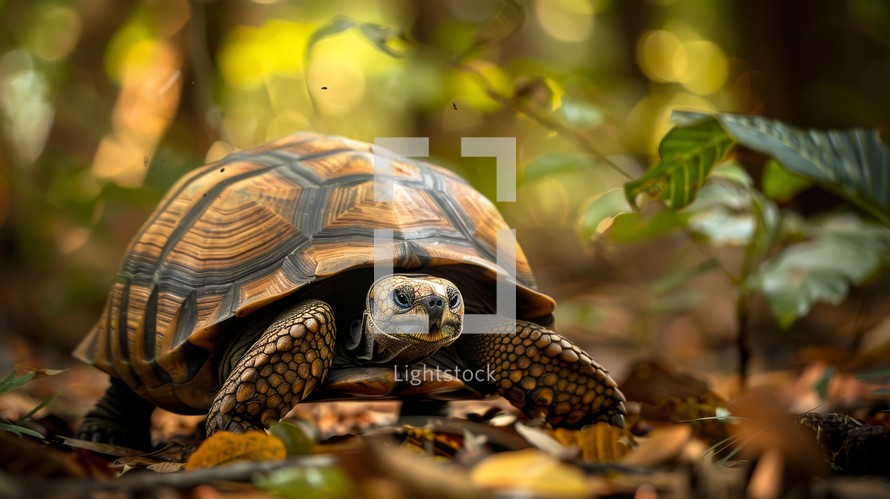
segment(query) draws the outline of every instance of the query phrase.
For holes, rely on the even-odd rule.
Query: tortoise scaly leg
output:
[[[335,333],[334,316],[331,307],[322,301],[312,300],[299,303],[284,310],[262,334],[237,363],[224,382],[211,407],[207,419],[207,436],[219,430],[225,430],[240,433],[255,429],[261,429],[286,415],[294,405],[305,399],[324,379],[332,362]]]
[[[605,421],[620,427],[624,426],[625,398],[606,370],[592,359],[587,353],[556,333],[540,325],[521,320],[516,322],[514,334],[496,331],[489,334],[469,334],[461,337],[457,344],[462,356],[472,368],[490,370],[498,393],[531,417],[542,417],[555,426],[577,427],[596,421]]]
[[[95,407],[87,413],[77,429],[74,436],[79,439],[110,444],[141,450],[149,450],[151,446],[150,432],[151,422],[151,415],[155,406],[143,399],[130,389],[122,380],[111,378],[111,385],[103,397],[97,402]]]

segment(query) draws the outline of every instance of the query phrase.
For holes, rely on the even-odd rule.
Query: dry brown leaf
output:
[[[654,406],[645,403],[641,404],[640,414],[645,420],[664,422],[681,422],[690,424],[696,435],[707,439],[713,442],[723,440],[728,436],[730,431],[726,422],[716,418],[723,413],[728,413],[729,402],[713,392],[708,391],[696,397],[669,397],[662,400],[658,405]]]
[[[642,360],[633,367],[630,374],[620,385],[622,391],[629,400],[644,402],[651,405],[658,405],[663,400],[669,397],[699,397],[709,390],[707,383],[677,369],[667,362],[658,358]]]
[[[771,450],[777,450],[781,456],[786,473],[797,473],[822,475],[827,473],[826,464],[823,459],[823,455],[812,432],[794,421],[790,416],[785,405],[774,393],[765,391],[751,391],[735,400],[734,414],[738,416],[738,423],[730,426],[739,445],[741,458],[756,459]]]
[[[607,423],[600,422],[578,431],[559,429],[553,431],[553,437],[564,446],[576,446],[580,449],[582,458],[589,462],[612,462],[617,461],[632,451],[635,442],[633,435],[626,430],[612,426]]]
[[[767,450],[760,458],[754,470],[749,483],[747,493],[748,497],[754,499],[771,499],[779,497],[781,490],[783,480],[783,459],[781,454],[777,449],[773,448]]]
[[[515,426],[516,431],[527,441],[533,446],[560,460],[572,459],[578,455],[580,450],[576,444],[564,444],[551,435],[551,432],[535,427],[529,426],[518,422]]]
[[[590,493],[585,474],[577,467],[560,462],[547,454],[535,449],[528,449],[501,453],[486,458],[472,469],[470,477],[473,484],[477,486],[500,491],[509,491],[518,495],[554,497],[587,497]]]
[[[283,460],[286,456],[285,444],[278,438],[259,431],[252,431],[242,434],[238,434],[225,431],[219,431],[204,441],[198,449],[188,459],[185,469],[189,471],[217,466],[243,460],[256,461]]]
[[[645,441],[631,453],[627,454],[621,462],[631,466],[650,467],[669,462],[678,457],[692,438],[692,429],[690,425],[684,424],[678,424],[664,427],[653,430]]]

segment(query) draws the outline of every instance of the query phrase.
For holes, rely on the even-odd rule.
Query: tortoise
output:
[[[456,174],[438,166],[401,157],[385,149],[349,139],[300,132],[191,171],[175,184],[133,239],[119,269],[98,322],[76,350],[74,355],[111,375],[111,386],[77,428],[76,437],[139,448],[150,448],[151,411],[157,406],[179,413],[206,414],[206,432],[258,430],[284,416],[299,402],[314,398],[373,397],[423,395],[423,387],[401,391],[398,373],[446,373],[438,387],[466,386],[482,394],[500,394],[530,417],[543,419],[556,426],[576,427],[600,420],[623,427],[626,401],[607,371],[585,352],[553,331],[555,300],[538,291],[527,260],[517,243],[512,274],[497,264],[497,231],[508,226],[493,204]],[[464,314],[495,314],[497,275],[506,276],[516,287],[516,320],[496,323],[486,331],[463,331]],[[374,154],[392,160],[390,201],[374,201]],[[392,229],[392,249],[375,252],[375,229]],[[373,269],[377,260],[392,264],[393,273],[375,281]],[[485,375],[458,381],[452,369],[485,370]],[[382,370],[396,375],[378,376]]]

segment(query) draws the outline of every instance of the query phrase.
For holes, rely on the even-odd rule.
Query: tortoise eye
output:
[[[402,288],[393,291],[393,300],[396,305],[401,309],[407,309],[411,307],[412,303],[412,298],[407,291]]]
[[[459,292],[454,288],[448,288],[448,292],[449,306],[452,310],[457,310],[461,303],[461,297]]]

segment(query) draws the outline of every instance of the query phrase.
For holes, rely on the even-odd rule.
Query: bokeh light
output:
[[[42,332],[50,310],[93,317],[129,238],[174,179],[200,164],[303,129],[367,140],[387,136],[429,136],[433,159],[465,176],[487,196],[495,198],[490,158],[461,158],[460,136],[514,136],[520,147],[520,203],[501,207],[517,230],[544,230],[570,238],[589,200],[625,179],[594,158],[564,165],[540,177],[525,179],[526,166],[544,155],[586,156],[589,148],[611,158],[628,158],[620,167],[634,175],[653,161],[674,109],[781,114],[822,125],[860,123],[879,115],[890,60],[870,38],[857,39],[867,50],[846,59],[844,68],[809,64],[795,69],[819,74],[786,79],[787,55],[801,46],[753,32],[737,17],[739,4],[711,1],[650,0],[631,4],[606,0],[517,0],[521,15],[498,0],[443,0],[439,2],[389,2],[338,0],[323,3],[264,0],[241,2],[36,0],[32,2],[0,2],[1,22],[7,35],[0,40],[0,224],[18,252],[9,258],[10,267],[62,276],[34,291],[28,302],[53,304],[17,317]],[[876,34],[888,8],[866,0],[850,0],[848,26],[869,25]],[[527,250],[552,270],[562,264],[554,249],[532,237]],[[78,265],[85,293],[69,291],[63,282]],[[350,20],[309,47],[314,35],[343,15]],[[71,324],[63,335],[89,326]],[[384,45],[405,56],[395,57],[381,49]],[[779,46],[765,51],[758,41]]]
[[[594,20],[594,8],[591,2],[587,0],[535,0],[535,11],[538,22],[548,35],[557,40],[565,42],[581,42],[587,39],[593,30]]]

